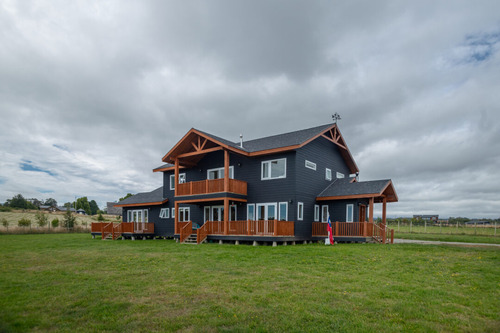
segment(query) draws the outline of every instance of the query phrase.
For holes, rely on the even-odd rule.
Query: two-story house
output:
[[[115,225],[96,225],[93,230],[94,234],[110,235],[114,238],[120,236],[134,239],[138,237],[173,237],[183,242],[190,239],[194,241],[269,242],[287,242],[323,240],[327,234],[327,220],[331,218],[335,241],[365,241],[373,239],[385,242],[387,233],[385,226],[386,203],[398,201],[391,179],[362,182],[358,181],[359,170],[336,124],[327,124],[321,126],[247,141],[233,142],[196,129],[189,130],[180,141],[176,143],[162,159],[165,164],[152,171],[163,173],[163,186],[151,192],[136,194],[115,205],[123,208],[123,223]],[[373,222],[373,208],[375,203],[382,203],[382,222],[379,226]]]

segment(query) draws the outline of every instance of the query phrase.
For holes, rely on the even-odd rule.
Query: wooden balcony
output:
[[[181,196],[194,195],[199,195],[215,193],[224,192],[224,178],[220,179],[215,179],[189,182],[180,184],[178,184],[177,196]],[[247,182],[239,180],[233,179],[229,179],[228,192],[243,195],[247,195]]]

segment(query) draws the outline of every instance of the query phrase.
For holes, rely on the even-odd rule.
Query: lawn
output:
[[[498,332],[500,327],[500,250],[493,248],[469,248],[405,244],[383,245],[374,244],[310,245],[261,247],[210,244],[194,245],[181,245],[169,240],[127,241],[110,241],[92,240],[89,234],[38,234],[34,235],[0,235],[0,331],[71,331],[78,332],[99,331],[120,332],[143,331],[279,331],[283,332],[306,331],[374,332],[441,331]]]

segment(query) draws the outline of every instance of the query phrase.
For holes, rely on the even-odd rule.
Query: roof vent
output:
[[[243,134],[240,134],[240,147],[243,148]]]

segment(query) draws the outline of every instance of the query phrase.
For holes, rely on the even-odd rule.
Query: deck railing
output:
[[[177,193],[178,196],[193,195],[208,194],[213,193],[224,192],[224,178],[220,179],[208,179],[200,181],[196,181],[178,184],[178,188]],[[247,182],[239,180],[233,179],[229,179],[229,192],[238,194],[247,195]]]
[[[229,221],[228,226],[227,235],[250,236],[294,236],[294,221],[263,220],[240,220],[238,221]],[[204,225],[197,231],[198,237],[198,242],[203,241],[202,237],[206,237],[208,235],[226,235],[223,221],[206,221]]]
[[[185,239],[189,237],[192,233],[192,222],[190,221],[188,222],[184,222],[184,224],[181,228],[180,226],[180,235],[179,240],[181,243],[185,241]]]
[[[386,243],[388,239],[393,244],[394,231],[392,229],[388,229],[384,224],[379,224],[367,222],[331,222],[333,236],[346,237],[360,236],[361,237],[371,237],[375,240],[381,243]],[[312,237],[328,236],[327,227],[327,223],[317,222],[312,222]]]
[[[123,222],[119,223],[107,222],[93,222],[91,225],[91,233],[101,233],[103,239],[111,235],[113,240],[119,237],[124,233],[147,234],[154,234],[154,223],[142,222]]]

